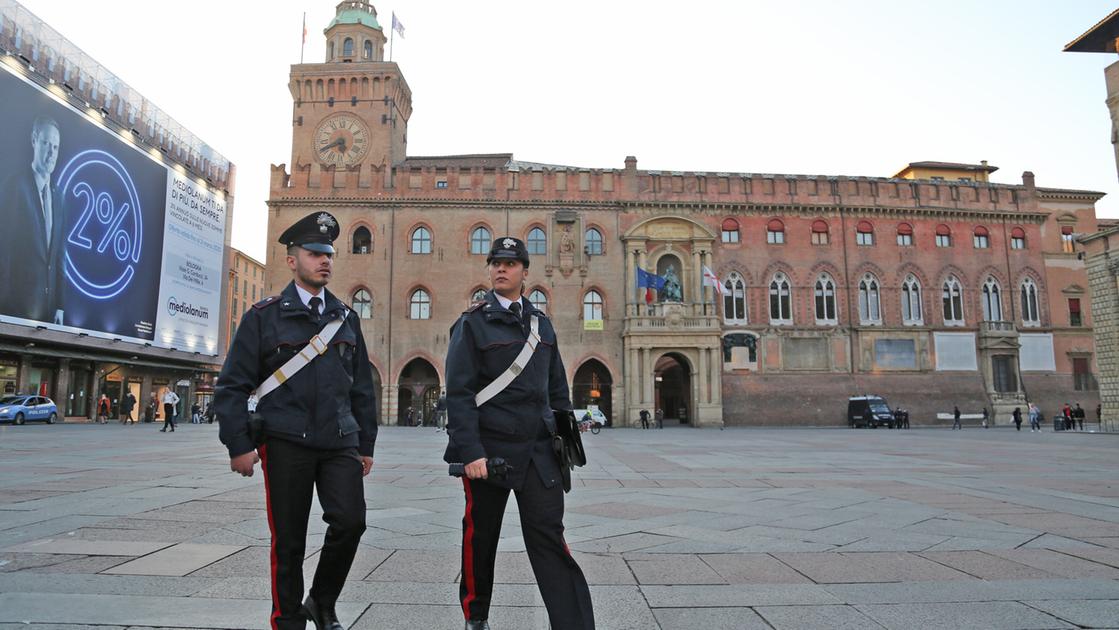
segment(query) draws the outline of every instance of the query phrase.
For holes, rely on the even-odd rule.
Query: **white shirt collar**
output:
[[[322,302],[320,306],[320,315],[321,313],[321,309],[325,307],[325,288],[321,288],[317,294],[312,294],[299,285],[295,284],[299,296],[304,306],[309,308],[310,304],[309,304],[312,297],[319,297]]]
[[[495,292],[494,293],[501,306],[507,310],[509,310],[510,306],[515,300],[510,300]],[[521,304],[523,310],[523,301],[520,296],[515,301]]]

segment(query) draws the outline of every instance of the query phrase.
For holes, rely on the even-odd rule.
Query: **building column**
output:
[[[636,276],[636,270],[637,258],[634,251],[627,249],[625,253],[625,275],[626,287],[624,294],[626,297],[626,306],[625,311],[627,316],[636,314],[636,310],[633,305],[637,303]]]
[[[711,348],[712,356],[711,370],[712,374],[712,404],[722,405],[721,389],[722,367],[722,348]]]
[[[71,395],[70,372],[70,358],[60,358],[57,371],[56,382],[55,401],[59,411],[58,416],[65,420],[67,404]]]
[[[382,419],[381,425],[396,425],[398,418],[398,411],[399,397],[398,399],[399,388],[399,384],[389,384],[382,387],[384,394],[384,412],[381,417]]]
[[[649,405],[655,404],[654,386],[655,373],[651,361],[651,348],[641,348],[642,358],[640,371],[642,390],[642,403]]]
[[[704,287],[704,296],[705,304],[709,304],[708,310],[708,314],[712,316],[718,316],[718,304],[715,303],[715,297],[717,294],[715,291],[715,287]],[[713,268],[712,255],[712,251],[706,251],[703,256],[703,265],[709,268]]]
[[[708,352],[706,348],[701,347],[699,350],[698,370],[700,383],[699,395],[696,403],[710,403],[709,390]]]
[[[700,254],[696,246],[693,241],[692,248],[692,261],[693,271],[692,275],[693,289],[691,293],[691,298],[693,305],[692,314],[696,316],[703,314],[703,300],[704,296],[702,280],[702,262]]]
[[[21,355],[17,374],[17,380],[16,393],[23,394],[37,394],[37,391],[30,391],[30,375],[32,356],[27,354]]]

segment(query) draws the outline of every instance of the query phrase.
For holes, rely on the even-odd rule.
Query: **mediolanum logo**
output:
[[[174,297],[170,297],[167,304],[168,313],[173,317],[181,314],[190,316],[198,319],[209,320],[209,315],[208,309],[204,307],[197,307],[189,303],[179,301]]]

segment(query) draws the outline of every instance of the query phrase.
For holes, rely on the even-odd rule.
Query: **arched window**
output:
[[[913,246],[913,227],[907,223],[900,223],[897,228],[897,244],[900,246]]]
[[[1040,326],[1040,320],[1038,304],[1038,288],[1035,282],[1030,278],[1026,278],[1021,284],[1020,291],[1022,320],[1025,326]]]
[[[431,315],[431,298],[429,293],[423,289],[418,289],[411,294],[409,302],[409,319],[422,320],[430,319]]]
[[[543,255],[547,253],[547,238],[544,230],[538,227],[533,227],[529,232],[527,236],[526,243],[528,254],[533,255]]]
[[[1001,296],[1001,291],[998,282],[992,277],[988,277],[982,288],[982,298],[983,316],[985,321],[1002,321]]]
[[[729,323],[736,323],[741,324],[747,322],[747,316],[745,296],[745,283],[741,275],[737,272],[732,272],[724,283],[725,290],[723,295],[724,307],[724,320]]]
[[[410,250],[412,254],[431,254],[432,250],[432,237],[431,233],[426,227],[420,226],[413,231],[411,237],[411,246]]]
[[[936,246],[944,248],[951,247],[951,230],[947,225],[941,224],[936,227]]]
[[[812,225],[811,232],[811,243],[814,245],[825,245],[829,243],[829,228],[827,222],[823,220],[815,220]]]
[[[770,320],[772,324],[785,324],[792,323],[791,302],[791,287],[787,277],[784,273],[779,272],[774,274],[769,286]]]
[[[858,288],[858,298],[860,322],[864,324],[881,324],[880,299],[880,285],[876,277],[870,273],[865,273],[860,280]]]
[[[902,322],[906,325],[921,325],[923,322],[923,315],[921,289],[918,279],[914,275],[909,274],[902,283],[901,292]]]
[[[736,243],[740,242],[739,224],[734,218],[727,218],[723,220],[721,228],[721,239],[723,243]]]
[[[541,289],[533,289],[528,297],[529,302],[537,309],[544,312],[547,312],[547,305],[548,303],[547,296]]]
[[[815,320],[817,324],[837,324],[837,314],[835,290],[835,283],[829,274],[824,273],[817,278],[814,288]]]
[[[487,290],[483,288],[477,288],[472,292],[471,297],[471,304],[475,303],[480,302],[485,300],[487,292]]]
[[[372,298],[369,292],[364,289],[359,289],[353,294],[352,303],[352,308],[359,318],[364,319],[368,319],[372,317]]]
[[[585,231],[584,239],[585,251],[587,255],[594,256],[603,255],[604,251],[604,242],[602,233],[596,228],[591,227]]]
[[[363,46],[363,58],[366,60],[373,60],[373,43],[369,40],[365,40]]]
[[[769,244],[783,244],[785,241],[785,228],[783,222],[778,219],[771,219],[767,225],[766,237]]]
[[[586,321],[601,321],[603,318],[603,297],[595,290],[589,290],[584,294],[583,303],[583,319]]]
[[[857,245],[870,246],[874,245],[874,231],[871,222],[865,221],[859,221],[856,227],[856,241]]]
[[[372,252],[372,237],[370,231],[365,226],[360,226],[354,231],[353,236],[352,253],[357,254],[368,254]]]
[[[984,226],[978,226],[974,229],[973,236],[973,241],[974,247],[984,249],[989,247],[989,231]]]
[[[946,326],[960,326],[964,324],[964,319],[962,303],[962,291],[960,283],[955,276],[949,276],[945,281],[942,290],[943,321]]]
[[[349,57],[354,54],[354,43],[352,38],[346,38],[343,43],[343,57]]]
[[[470,254],[485,255],[489,254],[492,238],[490,231],[484,227],[477,227],[471,232],[470,243]]]
[[[1020,227],[1014,227],[1011,231],[1011,249],[1021,250],[1026,248],[1026,235],[1024,229]]]

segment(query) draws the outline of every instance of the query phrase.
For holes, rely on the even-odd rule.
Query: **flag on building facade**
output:
[[[720,295],[724,295],[726,289],[722,282],[717,277],[707,266],[703,266],[703,282],[704,286],[713,286],[716,293]]]
[[[400,34],[402,38],[405,36],[403,24],[399,21],[394,12],[392,14],[392,28],[396,33]]]
[[[663,290],[665,283],[665,278],[661,276],[648,272],[638,267],[636,276],[637,284],[637,288],[646,288],[645,298],[646,304],[651,304],[653,300],[653,290]]]

